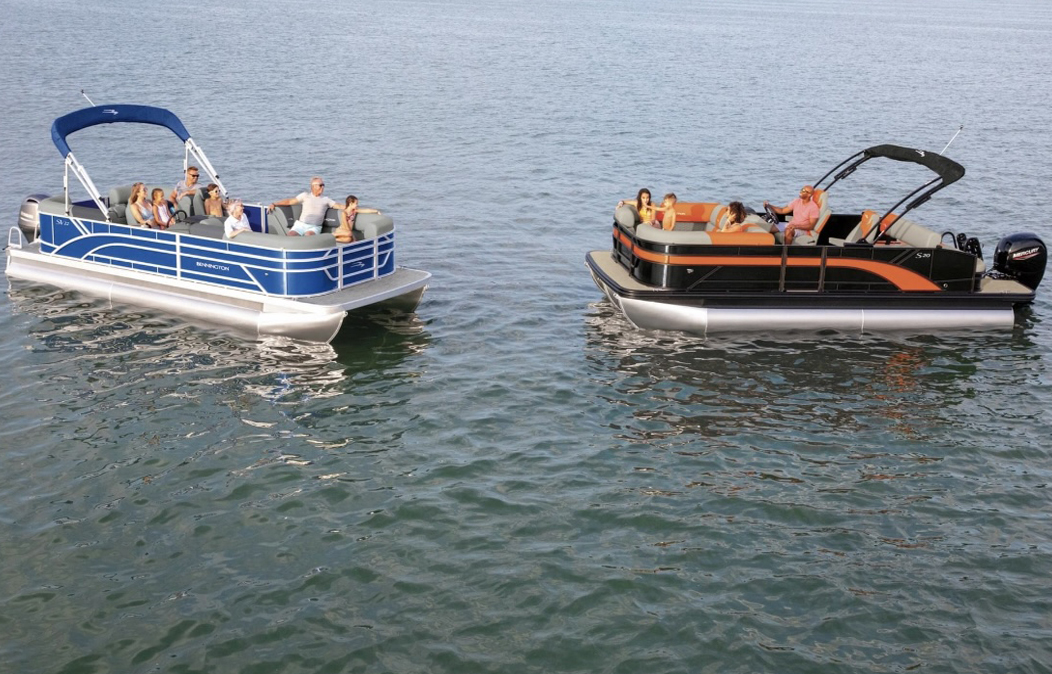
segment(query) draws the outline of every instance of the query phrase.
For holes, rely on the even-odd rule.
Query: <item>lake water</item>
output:
[[[921,222],[978,236],[988,257],[1002,234],[1030,230],[1047,237],[1052,169],[1052,6],[1044,2],[691,2],[425,1],[195,4],[0,0],[0,152],[5,164],[0,204],[10,226],[26,194],[61,192],[62,164],[47,132],[53,118],[93,101],[155,104],[175,111],[206,150],[232,194],[257,202],[292,196],[322,174],[333,197],[353,193],[396,218],[402,264],[432,271],[434,281],[415,315],[367,314],[333,346],[243,339],[148,311],[20,284],[0,300],[0,671],[49,673],[624,672],[1052,672],[1052,465],[1047,444],[1052,432],[1052,290],[1046,286],[1010,332],[927,335],[698,338],[633,330],[603,299],[583,267],[587,250],[608,247],[613,204],[644,186],[689,200],[787,201],[839,161],[867,146],[888,142],[938,151],[965,125],[948,151],[969,173],[917,212]],[[178,179],[182,157],[178,141],[164,130],[96,127],[71,138],[73,150],[99,185]],[[892,170],[860,173],[835,208],[885,207],[924,177]]]

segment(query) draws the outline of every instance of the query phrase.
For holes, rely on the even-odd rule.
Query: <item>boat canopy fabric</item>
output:
[[[169,129],[185,142],[190,136],[182,122],[171,112],[162,108],[141,105],[120,104],[116,105],[102,105],[78,110],[58,118],[53,122],[51,132],[53,142],[64,157],[68,156],[71,151],[66,141],[67,136],[82,129],[101,124],[116,123],[138,123],[159,125]]]
[[[915,163],[922,165],[939,175],[946,186],[960,179],[965,173],[964,167],[954,161],[936,153],[893,145],[886,144],[868,148],[864,152],[867,158],[884,157],[894,160]]]

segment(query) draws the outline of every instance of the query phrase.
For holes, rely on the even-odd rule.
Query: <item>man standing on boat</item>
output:
[[[771,206],[768,201],[764,201],[764,208],[770,207],[776,214],[783,215],[792,212],[793,216],[785,228],[784,232],[786,244],[791,244],[796,233],[810,233],[815,226],[819,217],[819,207],[812,199],[814,188],[810,185],[806,185],[801,188],[798,197],[784,207]]]
[[[326,212],[329,208],[344,210],[344,206],[329,198],[322,196],[325,184],[322,178],[315,175],[311,180],[310,192],[303,192],[294,197],[274,202],[267,206],[268,213],[273,211],[276,206],[289,206],[299,203],[303,204],[301,212],[288,235],[308,236],[320,233],[323,225]]]

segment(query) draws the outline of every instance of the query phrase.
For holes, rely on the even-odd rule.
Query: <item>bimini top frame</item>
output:
[[[183,124],[174,113],[162,108],[141,105],[117,104],[95,106],[75,111],[58,118],[53,122],[51,130],[52,140],[65,159],[64,191],[66,213],[70,214],[71,206],[69,195],[68,175],[71,170],[103,213],[109,213],[100,193],[83,167],[75,158],[67,142],[67,136],[83,129],[102,124],[119,123],[133,123],[158,125],[169,129],[184,142],[184,172],[188,165],[191,154],[209,174],[225,197],[226,191],[213,167],[201,148],[194,142]]]
[[[905,213],[921,205],[931,198],[933,194],[960,179],[965,173],[964,167],[952,160],[937,153],[888,144],[868,148],[846,159],[831,170],[815,183],[815,188],[820,188],[822,183],[832,175],[833,179],[824,188],[827,192],[832,185],[852,174],[861,164],[879,157],[921,165],[935,173],[937,177],[915,189],[890,208],[878,221],[882,223],[903,204],[907,204],[905,209],[882,227],[874,227],[871,232],[875,232],[874,241],[885,230],[905,215]],[[868,234],[863,240],[868,242]]]

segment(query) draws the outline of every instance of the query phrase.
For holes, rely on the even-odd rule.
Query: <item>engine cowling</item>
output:
[[[20,209],[18,225],[22,233],[29,242],[34,241],[39,233],[39,203],[48,197],[48,195],[42,194],[32,194],[25,198]]]
[[[1032,290],[1036,290],[1044,275],[1047,259],[1047,251],[1044,243],[1036,234],[1028,232],[1011,234],[1001,239],[996,248],[993,261],[993,270],[1015,279]]]

